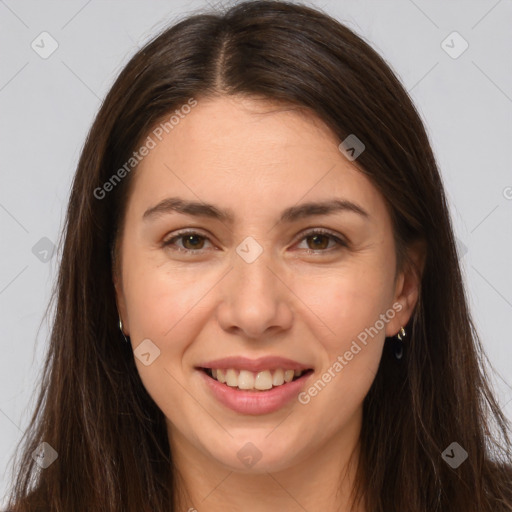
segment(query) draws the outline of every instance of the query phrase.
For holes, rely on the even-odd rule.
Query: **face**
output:
[[[396,261],[391,220],[382,196],[369,180],[337,149],[340,142],[318,119],[292,110],[282,110],[260,100],[233,98],[199,100],[197,105],[158,141],[137,168],[125,218],[125,227],[120,245],[121,265],[119,278],[115,280],[118,305],[126,334],[130,335],[138,371],[146,389],[167,418],[171,446],[184,453],[189,451],[232,470],[249,472],[276,471],[304,462],[326,447],[348,448],[356,439],[361,426],[362,403],[377,373],[385,336],[393,336],[406,324],[417,297],[417,286],[405,273],[395,274]],[[296,380],[280,385],[282,370],[310,370]],[[229,383],[216,382],[200,368],[234,369],[220,373]],[[310,203],[335,203],[339,208],[304,207]],[[214,362],[229,357],[247,358],[243,360]],[[237,389],[256,385],[263,390]],[[250,458],[260,458],[253,466]]]

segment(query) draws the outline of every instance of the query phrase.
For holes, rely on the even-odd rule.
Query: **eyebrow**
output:
[[[190,201],[175,197],[171,197],[163,200],[154,206],[146,210],[142,216],[145,221],[167,214],[174,212],[197,217],[205,217],[215,219],[233,225],[235,218],[233,211],[228,209],[221,209],[211,204],[202,202]],[[278,223],[290,223],[307,217],[332,214],[338,212],[353,212],[365,218],[371,217],[362,207],[346,199],[333,199],[325,201],[304,203],[287,208],[282,213]]]

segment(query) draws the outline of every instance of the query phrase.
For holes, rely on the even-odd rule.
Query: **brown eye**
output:
[[[306,240],[312,241],[312,247],[308,245],[312,250],[325,249],[326,249],[329,243],[329,237],[323,234],[314,234],[316,235],[311,235],[305,238],[308,239]]]
[[[204,242],[208,239],[206,237],[194,232],[185,232],[177,235],[163,242],[163,247],[169,247],[174,250],[185,252],[198,252],[202,251],[204,247]],[[181,244],[176,245],[176,242],[181,240]]]
[[[301,240],[301,241],[306,241],[307,246],[306,250],[310,252],[330,252],[329,243],[333,242],[330,248],[335,250],[344,247],[348,247],[347,243],[337,236],[327,231],[317,229],[305,234]]]
[[[183,244],[186,250],[187,249],[201,249],[204,244],[204,237],[203,237],[199,235],[189,234],[190,235],[186,235],[179,237],[183,239]]]

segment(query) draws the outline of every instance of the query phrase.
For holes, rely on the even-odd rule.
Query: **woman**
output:
[[[425,130],[408,95],[384,61],[353,32],[321,12],[291,3],[259,1],[240,4],[219,15],[194,15],[163,32],[133,57],[112,87],[93,124],[79,162],[69,204],[56,298],[57,306],[40,398],[28,433],[9,507],[12,511],[269,511],[512,511],[509,426],[489,388],[481,346],[468,310],[443,186]]]

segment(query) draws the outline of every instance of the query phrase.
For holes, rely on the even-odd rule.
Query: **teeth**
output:
[[[255,381],[253,373],[249,371],[243,370],[241,370],[239,375],[238,378],[238,387],[241,389],[254,389],[254,381]]]
[[[224,383],[226,382],[226,377],[225,373],[222,369],[218,369],[217,371],[216,369],[216,374],[217,375],[213,374],[214,379],[215,377],[219,382]],[[212,372],[215,372],[215,370],[212,370]]]
[[[225,369],[212,369],[210,371],[213,378],[231,387],[237,387],[242,390],[268,390],[292,381],[294,377],[298,377],[305,372],[301,370],[286,370],[280,369],[272,370],[265,370],[258,372],[252,372],[247,370]]]
[[[258,372],[255,379],[255,383],[254,388],[260,390],[264,390],[271,389],[273,384],[271,372],[268,370]]]
[[[272,383],[274,386],[278,386],[284,384],[284,371],[281,369],[276,369],[274,372],[272,379]]]
[[[234,369],[228,369],[226,372],[226,384],[231,387],[237,387],[238,385],[238,377]]]

